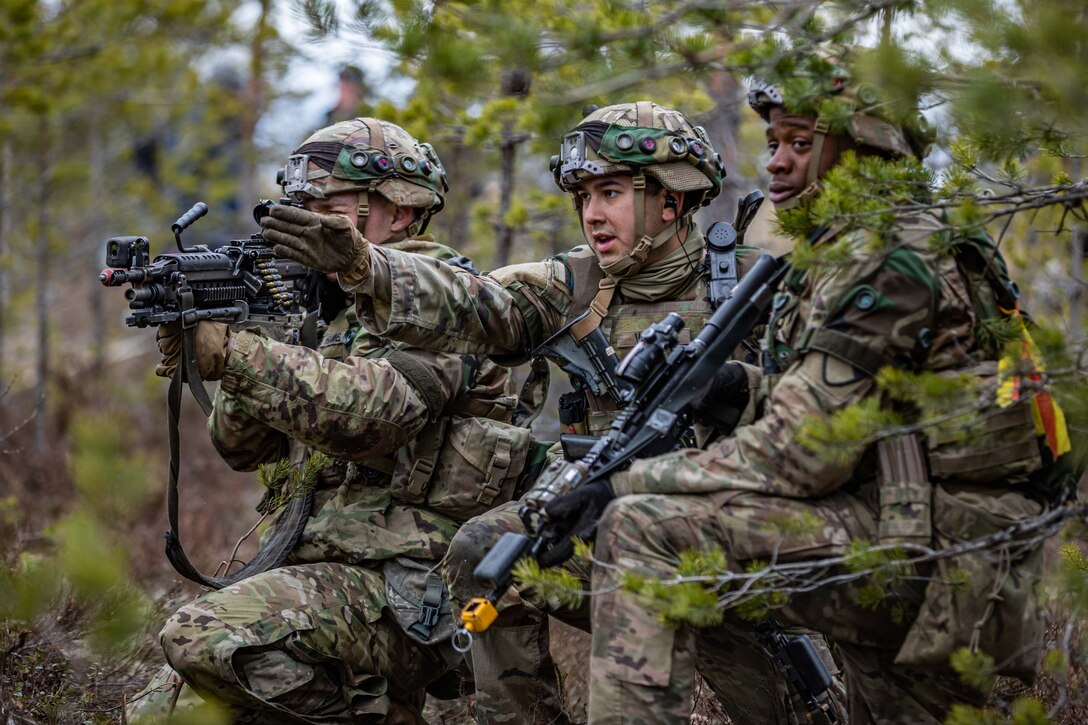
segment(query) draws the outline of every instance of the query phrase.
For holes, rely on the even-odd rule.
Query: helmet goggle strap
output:
[[[289,157],[284,169],[282,186],[284,194],[300,204],[308,198],[324,199],[325,195],[322,190],[310,182],[330,176],[330,172],[320,169],[309,171],[310,159],[309,154],[294,154]]]
[[[807,173],[806,182],[807,187],[817,183],[819,179],[819,170],[821,163],[822,157],[830,129],[827,120],[818,116],[815,121],[814,128],[813,144],[810,156],[810,161]]]

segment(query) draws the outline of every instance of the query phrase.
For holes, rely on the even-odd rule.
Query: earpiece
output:
[[[676,210],[678,209],[678,201],[676,197],[670,195],[665,197],[664,204],[664,208],[670,208]]]

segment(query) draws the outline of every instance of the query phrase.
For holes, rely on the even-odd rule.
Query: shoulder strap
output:
[[[398,350],[392,350],[384,356],[392,367],[405,376],[424,401],[431,414],[432,419],[438,416],[443,410],[447,403],[441,382],[431,368],[409,353]]]
[[[182,375],[180,369],[172,380],[168,395],[168,430],[170,449],[169,474],[167,497],[170,530],[166,534],[166,556],[174,568],[179,574],[193,582],[215,589],[220,589],[259,573],[278,567],[293,548],[304,528],[312,507],[313,499],[312,491],[292,499],[259,552],[238,571],[221,577],[204,575],[188,559],[181,542],[178,521],[179,499],[178,486],[180,451],[180,440],[178,427],[181,401]]]
[[[599,291],[600,282],[608,279],[601,268],[595,255],[585,246],[586,254],[578,253],[573,251],[559,258],[566,267],[570,276],[568,283],[571,293],[571,302],[564,324],[583,313],[595,299]]]

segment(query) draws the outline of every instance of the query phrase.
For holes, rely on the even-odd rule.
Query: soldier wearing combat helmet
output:
[[[615,365],[635,343],[639,332],[672,311],[682,316],[691,335],[697,333],[755,256],[748,248],[724,244],[712,249],[692,215],[721,191],[724,168],[702,129],[692,126],[679,112],[645,100],[596,109],[563,138],[560,154],[552,160],[558,186],[573,195],[586,243],[542,262],[514,265],[477,278],[443,266],[425,265],[412,256],[374,246],[356,265],[338,267],[342,279],[356,280],[357,307],[364,325],[375,333],[425,347],[489,355],[508,364],[549,357],[571,374],[575,390],[560,400],[560,421],[565,434],[600,435],[617,413],[623,384],[614,373]],[[558,608],[527,593],[505,601],[495,626],[476,638],[472,650],[480,722],[565,722],[554,665],[548,654],[547,612],[585,629],[589,609]],[[730,642],[732,657],[727,666],[703,670],[739,722],[784,721],[792,712],[790,696],[754,636]],[[476,563],[505,531],[524,531],[515,505],[507,505],[470,521],[455,539],[444,564],[452,595],[460,604],[482,592],[472,573]],[[719,410],[730,411],[728,427],[750,411],[747,389],[759,370],[736,363],[726,367],[714,399]]]
[[[818,194],[820,179],[844,151],[852,150],[860,155],[873,155],[887,158],[924,157],[933,139],[932,131],[926,120],[914,107],[902,112],[872,85],[852,79],[845,61],[845,51],[841,49],[836,53],[826,52],[807,54],[780,85],[756,78],[749,83],[748,104],[772,127],[778,118],[788,115],[811,122],[809,155],[818,162],[809,164],[803,177],[786,179],[772,178],[770,198],[778,210],[790,209]],[[792,87],[799,89],[790,105],[791,114],[785,111],[784,90]]]
[[[954,239],[954,253],[939,252],[930,237],[948,232],[935,213],[914,211],[898,216],[892,230],[870,231],[856,220],[816,227],[808,241],[816,254],[835,243],[839,262],[791,270],[776,296],[764,343],[764,416],[703,450],[688,449],[636,462],[610,479],[617,498],[599,524],[592,589],[604,593],[594,600],[590,719],[602,722],[685,722],[690,700],[684,686],[694,665],[689,638],[667,627],[617,583],[617,570],[668,577],[675,573],[675,552],[721,547],[733,572],[757,562],[803,563],[848,554],[852,542],[944,546],[993,533],[1042,511],[1051,462],[1069,449],[1059,410],[1045,394],[1015,403],[998,392],[1013,379],[997,377],[999,349],[979,332],[982,324],[1018,314],[1014,290],[994,242],[981,233]],[[849,723],[942,723],[955,702],[981,704],[987,695],[963,683],[948,663],[957,647],[974,647],[994,657],[1002,673],[1031,678],[1040,655],[1041,619],[1035,591],[1042,556],[1039,545],[964,555],[932,565],[882,586],[889,606],[862,606],[865,580],[791,592],[774,617],[833,635],[850,684]],[[772,199],[780,209],[798,197],[819,195],[819,180],[850,153],[883,157],[921,154],[907,127],[873,114],[877,98],[850,89],[850,78],[818,56],[806,66],[832,71],[813,84],[820,98],[795,100],[776,86],[755,82],[749,99],[768,123]],[[880,370],[975,376],[990,397],[981,417],[987,424],[967,437],[931,432],[902,433],[834,453],[806,448],[802,426],[861,403],[874,404],[902,416],[906,425],[924,423],[910,406],[891,402],[875,381]],[[837,101],[848,103],[846,126],[828,124],[822,112]],[[949,571],[970,571],[964,590],[953,592]],[[812,524],[792,533],[780,527],[788,519]],[[730,609],[725,622],[745,626]],[[698,656],[723,656],[700,648]]]
[[[531,444],[528,430],[509,424],[516,402],[508,372],[486,360],[409,348],[371,335],[361,328],[339,285],[330,281],[322,292],[321,321],[313,348],[283,344],[248,331],[202,322],[196,332],[198,367],[203,378],[221,380],[208,428],[216,448],[233,468],[244,471],[280,458],[286,443],[296,464],[316,449],[335,459],[319,473],[313,510],[282,565],[202,596],[178,611],[162,629],[161,640],[168,665],[131,703],[128,720],[164,715],[202,696],[223,703],[237,717],[258,717],[267,722],[418,722],[425,692],[457,695],[463,661],[448,643],[453,627],[448,594],[434,570],[461,521],[513,497]],[[347,256],[369,243],[425,256],[430,263],[466,264],[454,251],[422,233],[431,215],[441,210],[447,188],[444,171],[435,152],[392,123],[360,117],[315,132],[289,158],[280,178],[285,196],[300,206],[276,205],[262,222],[269,242],[286,245],[313,267],[327,240],[340,240]],[[162,375],[173,375],[178,363],[176,347],[168,331],[160,338]]]

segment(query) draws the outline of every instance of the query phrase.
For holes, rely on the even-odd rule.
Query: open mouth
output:
[[[595,234],[592,238],[594,246],[598,252],[605,252],[614,246],[616,239],[614,236],[603,234],[599,235]]]

